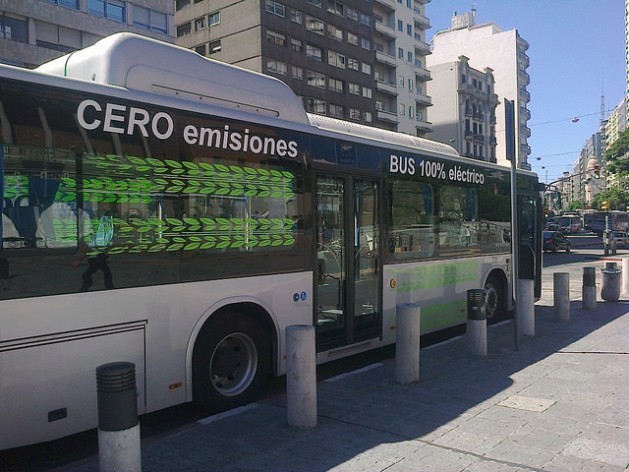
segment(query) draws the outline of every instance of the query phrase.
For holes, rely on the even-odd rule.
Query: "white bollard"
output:
[[[487,344],[487,332],[486,303],[486,292],[482,289],[469,289],[467,292],[467,321],[466,332],[468,353],[478,356],[486,356],[488,351]]]
[[[316,361],[315,334],[315,327],[310,325],[294,325],[286,327],[287,383],[287,416],[289,426],[305,429],[315,427],[317,423]]]
[[[553,274],[554,292],[554,312],[555,318],[564,321],[569,321],[570,319],[569,281],[569,273],[563,273],[557,272]]]
[[[135,371],[135,364],[128,362],[114,362],[99,366],[96,370],[98,422],[99,468],[100,472],[141,472],[142,468],[141,459],[141,444],[140,427],[137,411],[137,393]]]
[[[520,325],[520,331],[523,336],[535,336],[535,321],[534,298],[534,280],[530,279],[519,279],[518,305],[517,314]]]
[[[406,385],[419,381],[420,341],[420,305],[411,303],[397,304],[396,315],[396,323],[397,321],[396,333],[395,379],[398,384]]]
[[[582,308],[585,310],[595,310],[597,301],[596,286],[596,267],[584,267],[583,277],[582,298]]]
[[[625,293],[629,293],[629,257],[623,257],[621,267],[622,271],[621,275],[622,283],[622,292]]]

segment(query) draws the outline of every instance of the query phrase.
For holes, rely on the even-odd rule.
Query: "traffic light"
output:
[[[600,167],[598,164],[594,166],[594,171],[593,175],[594,179],[599,179],[600,177]]]

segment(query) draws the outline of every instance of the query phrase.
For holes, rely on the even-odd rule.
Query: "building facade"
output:
[[[431,100],[425,95],[425,83],[429,78],[424,58],[430,52],[424,36],[429,23],[424,14],[424,5],[430,0],[375,0],[371,3],[360,0],[315,0],[297,1],[253,0],[245,2],[233,0],[177,0],[175,16],[177,43],[212,58],[276,77],[288,84],[302,100],[306,111],[421,136],[430,130],[425,111]]]
[[[434,129],[429,138],[453,146],[461,155],[491,162],[496,162],[496,108],[498,104],[498,98],[494,91],[495,84],[492,70],[488,67],[481,71],[471,68],[467,56],[460,56],[456,61],[437,64],[429,68],[432,79],[428,85],[428,92],[434,103],[430,111],[430,119]]]
[[[74,50],[80,49],[94,43],[100,38],[116,32],[128,31],[172,42],[174,41],[174,6],[171,0],[5,0],[0,0],[0,62],[18,66],[32,68]]]
[[[513,100],[515,105],[515,125],[516,159],[519,167],[530,169],[528,158],[531,152],[528,142],[531,133],[528,124],[530,113],[527,107],[531,97],[527,90],[530,80],[527,70],[530,63],[527,54],[528,44],[519,34],[517,30],[504,31],[497,25],[493,23],[476,24],[476,15],[474,11],[459,15],[452,16],[451,27],[447,30],[437,32],[431,40],[432,54],[427,57],[429,69],[440,63],[456,61],[461,54],[469,58],[469,64],[476,69],[483,70],[487,67],[492,69],[495,81],[495,91],[500,102],[496,111],[496,130],[506,130],[504,103],[505,99]],[[507,165],[506,156],[506,138],[504,132],[498,132],[496,136],[496,157],[499,164]]]

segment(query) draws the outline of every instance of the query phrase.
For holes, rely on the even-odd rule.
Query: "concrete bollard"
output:
[[[120,471],[141,472],[141,447],[140,428],[137,411],[137,396],[135,370],[135,364],[128,362],[116,362],[99,366],[96,370],[98,415],[99,472],[116,472]]]
[[[487,356],[487,321],[485,308],[486,302],[486,294],[484,289],[471,289],[467,291],[467,328],[466,332],[468,353],[479,356]]]
[[[525,336],[535,336],[535,324],[534,293],[534,280],[530,279],[519,279],[518,304],[517,315],[519,319],[521,334]]]
[[[396,308],[396,345],[395,368],[395,375],[396,383],[404,385],[410,384],[419,381],[420,343],[420,305],[411,303],[398,304]]]
[[[287,417],[289,426],[305,429],[315,427],[317,423],[316,359],[315,336],[315,327],[311,325],[294,325],[286,327],[287,359]]]
[[[601,298],[606,301],[618,301],[620,294],[620,287],[621,269],[618,269],[616,262],[607,262],[604,269],[601,269],[603,273],[603,279],[601,293]]]
[[[622,272],[621,277],[622,283],[622,292],[625,293],[629,293],[629,257],[623,257],[621,266]]]
[[[553,274],[554,292],[554,314],[555,318],[564,321],[570,321],[570,310],[569,287],[569,273],[557,272]]]
[[[597,303],[596,294],[596,271],[595,267],[583,267],[582,306],[583,310],[592,310],[596,308],[596,301]]]

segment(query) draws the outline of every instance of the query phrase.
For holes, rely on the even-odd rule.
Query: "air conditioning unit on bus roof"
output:
[[[204,57],[191,50],[161,41],[132,33],[116,33],[100,40],[93,45],[66,55],[39,66],[36,70],[45,73],[64,76],[156,94],[171,96],[212,105],[272,116],[293,122],[307,124],[308,120],[301,101],[286,84],[279,80],[271,77]]]

